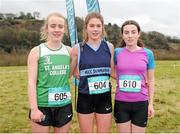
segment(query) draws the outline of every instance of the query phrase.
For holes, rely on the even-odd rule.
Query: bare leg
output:
[[[43,126],[31,121],[32,131],[32,133],[48,133],[49,131],[49,126]]]
[[[97,133],[110,133],[110,131],[112,123],[112,113],[104,114],[100,114],[96,113],[95,115],[96,115],[97,129]]]
[[[77,114],[78,116],[79,125],[80,129],[80,133],[93,133],[93,123],[94,113],[90,114],[81,114],[79,113]]]
[[[131,133],[131,121],[130,121],[123,123],[119,123],[117,124],[118,132],[121,133]]]
[[[140,127],[133,124],[132,125],[132,133],[145,133],[145,131],[146,127]]]
[[[72,121],[69,122],[63,126],[58,128],[59,127],[55,127],[54,129],[54,133],[69,133],[71,122]]]

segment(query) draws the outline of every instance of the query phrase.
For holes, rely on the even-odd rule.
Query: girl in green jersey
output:
[[[71,51],[70,47],[63,45],[62,40],[64,34],[66,29],[66,23],[65,19],[61,14],[57,13],[51,13],[47,18],[44,25],[41,29],[41,39],[47,41],[35,47],[30,51],[28,58],[28,92],[30,109],[29,116],[31,120],[32,132],[35,133],[39,132],[44,133],[48,133],[51,125],[53,126],[55,134],[59,132],[66,133],[69,131],[72,118],[72,108],[70,88],[68,80],[70,71],[70,51]]]

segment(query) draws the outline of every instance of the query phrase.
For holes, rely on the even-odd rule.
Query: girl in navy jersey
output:
[[[51,125],[53,128],[55,133],[61,133],[59,132],[65,133],[69,132],[71,122],[73,114],[72,111],[72,107],[70,89],[69,81],[70,67],[70,52],[71,48],[65,45],[61,42],[66,29],[66,20],[61,14],[57,13],[51,13],[47,18],[41,30],[41,39],[47,42],[42,43],[38,46],[34,47],[30,52],[28,59],[28,92],[30,109],[29,118],[31,119],[32,133],[48,133]]]
[[[140,35],[140,27],[138,23],[132,20],[124,22],[121,28],[122,38],[121,48],[115,48],[115,54],[114,58],[115,62],[116,77],[117,85],[115,99],[114,114],[115,120],[117,124],[118,132],[123,133],[144,133],[147,123],[148,116],[153,118],[154,112],[153,104],[154,88],[154,68],[155,68],[153,52],[145,47],[141,40],[139,39]],[[146,82],[146,81],[148,81],[148,88]]]
[[[110,132],[111,124],[112,113],[111,92],[111,85],[109,80],[114,68],[113,62],[113,58],[114,50],[113,45],[103,39],[104,33],[105,34],[103,17],[98,13],[93,12],[87,15],[85,19],[84,30],[83,42],[78,44],[73,47],[71,56],[72,60],[71,65],[71,69],[72,73],[75,72],[77,78],[79,79],[78,92],[77,108],[78,118],[80,128],[80,132],[85,132],[92,133],[94,124],[95,122],[96,124],[97,133]]]

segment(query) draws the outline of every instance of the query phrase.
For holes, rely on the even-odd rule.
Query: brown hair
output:
[[[100,13],[94,12],[89,13],[86,17],[84,22],[83,35],[83,44],[87,42],[88,40],[88,36],[86,31],[87,27],[87,26],[89,22],[92,18],[96,18],[100,20],[102,24],[102,37],[104,37],[106,35],[104,25],[104,21],[103,17]]]
[[[137,28],[139,34],[141,30],[139,25],[136,21],[132,20],[127,20],[129,21],[126,21],[122,24],[121,29],[121,33],[123,36],[123,32],[125,31],[123,31],[125,26],[128,25],[135,25]],[[139,47],[144,47],[145,46],[142,40],[139,38],[137,44]],[[121,42],[120,47],[125,47],[126,45],[125,41],[122,39]]]
[[[48,39],[48,35],[47,31],[48,25],[48,21],[52,16],[56,16],[64,19],[65,25],[65,31],[67,26],[65,17],[61,14],[57,12],[55,12],[50,14],[49,14],[45,21],[44,22],[44,23],[40,30],[40,40],[47,41]]]

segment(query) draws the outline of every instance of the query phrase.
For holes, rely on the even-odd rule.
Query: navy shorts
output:
[[[146,127],[148,118],[148,101],[134,102],[127,102],[119,101],[115,100],[114,111],[114,116],[116,123],[124,123],[130,121],[131,121],[131,123],[137,126],[142,127]]]
[[[72,108],[72,104],[68,104],[68,105],[61,107],[38,107],[41,112],[45,115],[45,119],[43,121],[39,122],[37,122],[39,125],[46,126],[61,127],[68,123],[68,122],[72,120],[73,113]],[[29,113],[29,118],[31,119],[30,115],[32,114],[30,114],[31,110]]]
[[[112,105],[111,96],[111,92],[108,92],[100,94],[95,94],[91,95],[87,94],[78,93],[77,110],[78,113],[85,114],[89,114],[95,112],[95,113],[104,114],[111,113],[112,111]]]

